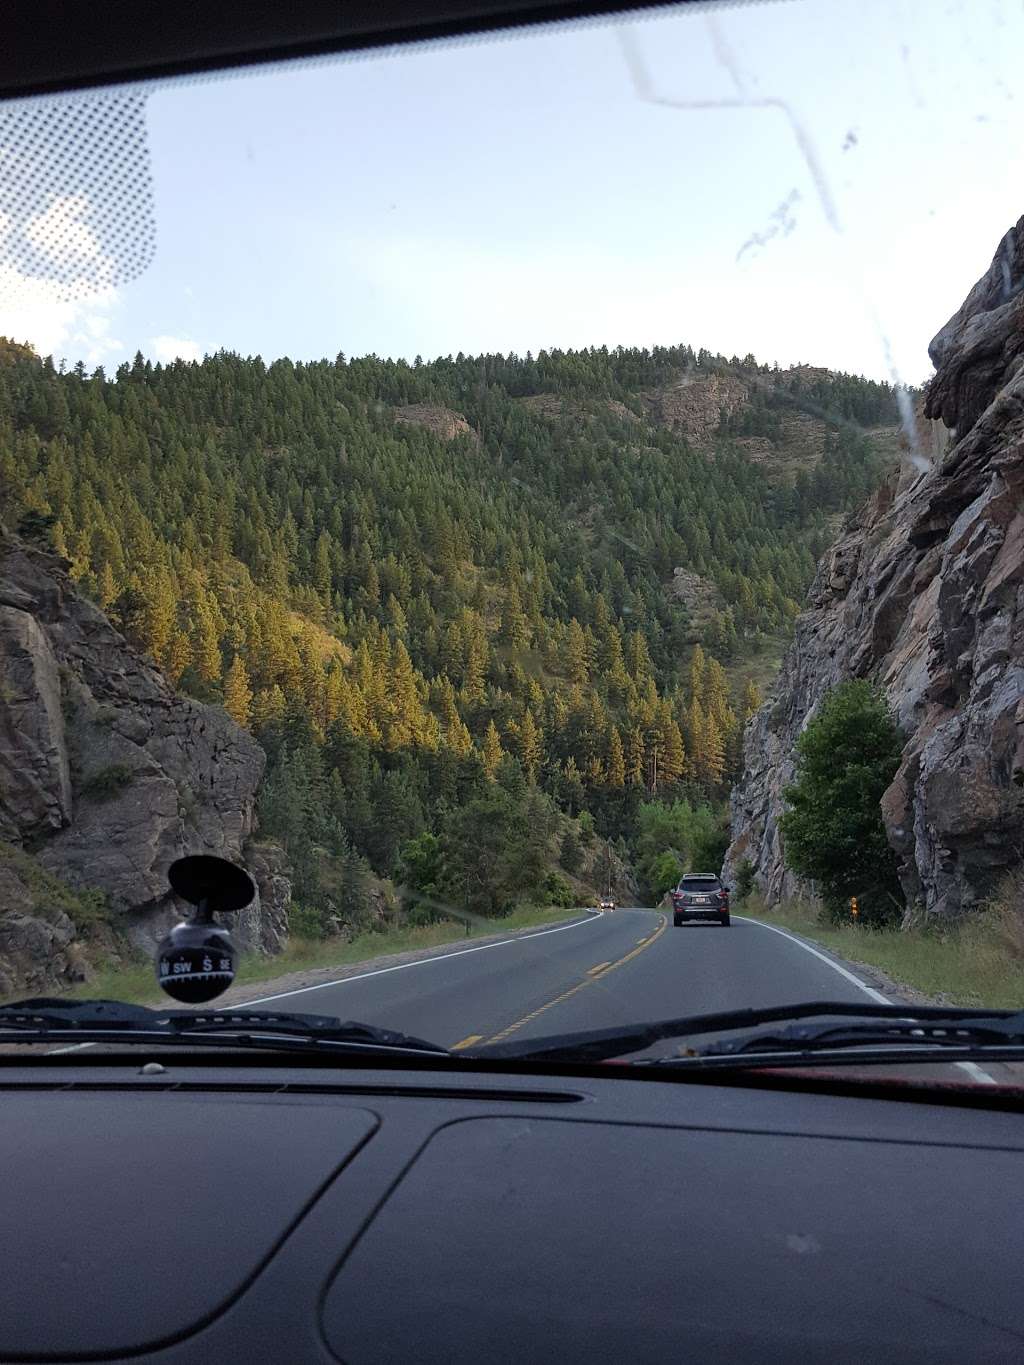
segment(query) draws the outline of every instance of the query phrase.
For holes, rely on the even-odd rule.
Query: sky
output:
[[[144,110],[156,229],[153,259],[135,280],[120,280],[111,222],[82,181],[7,205],[0,182],[0,334],[31,342],[42,353],[111,370],[139,350],[153,360],[196,359],[218,350],[306,359],[371,353],[407,357],[600,345],[688,344],[783,365],[807,363],[918,384],[931,373],[926,346],[987,267],[1002,235],[1024,211],[1024,89],[1024,10],[1017,0],[777,0],[761,4],[683,7],[672,12],[290,66],[149,87]]]

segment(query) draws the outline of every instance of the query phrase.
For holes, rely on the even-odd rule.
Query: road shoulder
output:
[[[894,1002],[921,1005],[949,1004],[946,1000],[931,996],[903,982],[898,981],[876,966],[859,960],[841,956],[832,948],[823,942],[783,924],[774,924],[766,917],[746,913],[741,916],[737,913],[736,918],[743,918],[770,929],[781,930],[794,939],[812,948],[837,965],[856,976],[866,986],[884,995]]]

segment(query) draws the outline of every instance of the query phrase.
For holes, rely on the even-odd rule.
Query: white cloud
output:
[[[0,334],[17,341],[30,343],[40,355],[69,356],[93,366],[101,364],[122,353],[125,347],[112,334],[111,310],[116,302],[116,293],[109,287],[88,300],[67,300],[60,285],[53,280],[24,276],[8,265],[0,264]]]
[[[168,364],[176,359],[188,361],[201,361],[204,355],[198,343],[191,339],[162,335],[151,339],[149,344],[157,360]]]
[[[0,334],[32,345],[39,354],[80,359],[94,367],[121,355],[125,347],[112,333],[112,312],[117,302],[117,293],[109,282],[112,263],[103,255],[93,232],[79,220],[87,205],[83,196],[67,196],[53,201],[45,212],[28,221],[24,234],[58,271],[70,265],[81,267],[82,276],[70,279],[25,274],[13,264],[14,254],[10,244],[11,220],[0,213]]]

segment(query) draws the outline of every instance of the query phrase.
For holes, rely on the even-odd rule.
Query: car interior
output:
[[[244,910],[254,893],[249,875],[214,858],[175,862],[170,885],[195,911],[160,944],[156,971],[175,1008],[154,1011],[102,1002],[106,1015],[39,1000],[0,1008],[2,1214],[8,1267],[0,1282],[0,1360],[15,1362],[347,1362],[733,1362],[1018,1363],[1024,1356],[1023,1091],[932,1077],[925,1063],[900,1076],[880,1065],[847,1066],[842,1049],[878,1015],[878,1005],[829,1002],[710,1020],[667,1019],[650,1026],[572,1034],[552,1021],[545,1036],[456,1052],[403,1034],[267,1011],[252,1015],[215,1004],[236,971],[233,941],[215,917]],[[48,100],[154,80],[197,80],[262,63],[318,64],[424,42],[498,43],[510,28],[608,21],[622,6],[530,0],[211,6],[17,3],[6,10],[0,85],[3,100]],[[908,1002],[889,1031],[871,1038],[880,1064],[928,1038],[940,1050],[962,1026],[959,1057],[1006,1025],[1001,1011],[920,1009]],[[661,916],[695,910],[728,923],[729,904],[683,905],[695,884],[673,882]],[[740,937],[734,910],[732,935],[669,934],[694,950]],[[808,1061],[808,1037],[827,1018],[831,1050]],[[1021,1052],[1016,1036],[1001,1038],[1009,1058]]]

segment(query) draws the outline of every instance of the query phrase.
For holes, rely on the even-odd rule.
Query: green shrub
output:
[[[892,924],[902,915],[903,905],[894,852],[888,843],[880,809],[880,800],[898,768],[903,743],[884,697],[870,682],[856,679],[839,685],[824,698],[819,710],[796,742],[796,780],[783,791],[789,807],[781,821],[786,866],[817,884],[829,915],[842,917],[852,896],[858,897],[862,925]]]
[[[288,913],[288,929],[291,936],[308,940],[324,940],[328,935],[328,928],[325,916],[321,908],[302,904],[292,901]]]
[[[544,882],[543,893],[545,903],[558,907],[569,908],[576,904],[576,898],[571,887],[567,881],[555,872],[549,872]]]
[[[683,869],[678,859],[673,853],[666,851],[659,855],[654,862],[649,874],[651,887],[655,900],[660,900],[670,888],[676,886],[683,873]]]

